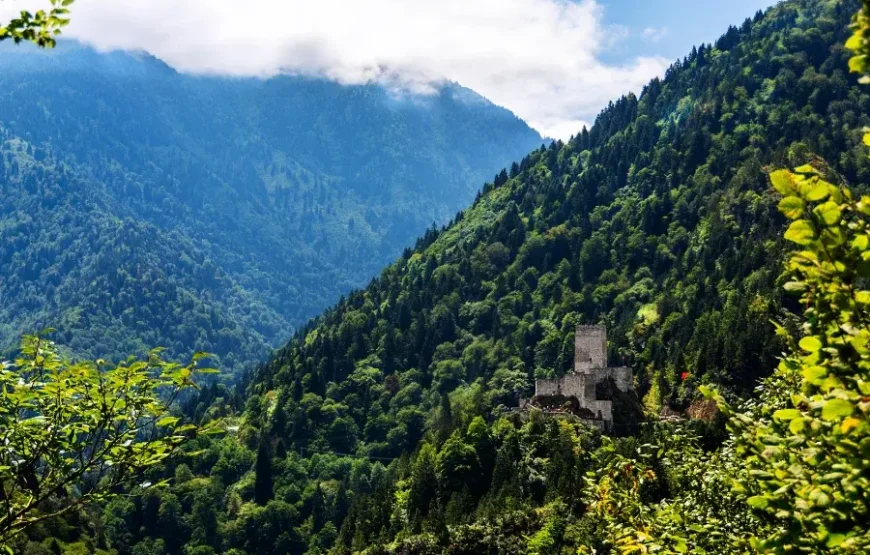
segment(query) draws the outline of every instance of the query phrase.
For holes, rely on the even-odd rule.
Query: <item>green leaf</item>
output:
[[[798,292],[806,290],[808,287],[806,283],[799,281],[791,281],[784,284],[783,288],[787,291],[794,292]]]
[[[814,202],[823,200],[829,196],[829,184],[823,181],[818,180],[808,186],[803,192],[804,198],[809,201]]]
[[[170,416],[166,416],[168,417],[164,417],[157,421],[156,425],[159,427],[167,427],[174,426],[181,418]]]
[[[813,211],[816,216],[827,226],[833,226],[840,222],[841,216],[841,211],[839,206],[833,202],[829,201],[816,207]]]
[[[797,409],[781,409],[774,412],[773,417],[775,420],[789,421],[802,417],[802,413]]]
[[[770,178],[775,190],[784,196],[791,196],[796,191],[795,180],[793,174],[787,170],[778,170],[770,173]]]
[[[805,425],[805,420],[802,418],[796,418],[791,420],[789,425],[789,429],[791,433],[796,434],[800,433],[804,429]]]
[[[826,401],[822,407],[822,420],[831,421],[850,416],[854,410],[854,406],[849,401],[842,399],[833,399]]]
[[[822,343],[817,337],[813,336],[808,336],[801,339],[798,345],[803,349],[809,352],[816,352],[822,348]]]
[[[801,245],[811,245],[817,238],[816,233],[812,226],[807,220],[802,219],[792,222],[784,236],[788,240]]]
[[[827,376],[828,372],[824,367],[818,366],[813,366],[802,369],[802,375],[807,382],[813,383]]]
[[[748,497],[747,502],[749,506],[755,509],[765,509],[768,505],[768,501],[766,497],[759,496]]]
[[[779,210],[789,219],[797,219],[802,216],[806,208],[805,202],[797,196],[790,195],[781,199],[778,205]]]

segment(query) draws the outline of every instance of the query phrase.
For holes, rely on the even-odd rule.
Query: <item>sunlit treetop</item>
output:
[[[39,10],[35,12],[31,12],[24,10],[20,12],[19,16],[0,27],[0,41],[12,39],[16,44],[27,40],[44,48],[53,48],[56,44],[56,37],[61,34],[62,28],[69,24],[69,6],[76,0],[50,0],[52,6],[50,10]]]

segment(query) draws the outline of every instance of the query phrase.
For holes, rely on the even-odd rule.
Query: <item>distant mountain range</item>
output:
[[[8,46],[0,47],[0,276],[0,347],[12,348],[22,333],[53,325],[57,340],[81,356],[120,357],[154,346],[166,346],[173,357],[204,349],[217,354],[225,371],[257,361],[301,324],[353,288],[362,285],[434,222],[441,224],[470,202],[485,180],[541,143],[541,136],[508,111],[453,83],[430,96],[399,94],[374,85],[348,86],[310,78],[283,76],[266,80],[188,76],[147,54],[96,51],[72,42],[61,42],[55,50]]]

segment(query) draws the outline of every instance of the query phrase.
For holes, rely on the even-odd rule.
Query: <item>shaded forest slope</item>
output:
[[[513,406],[532,389],[534,378],[559,375],[571,368],[575,325],[601,322],[609,327],[611,359],[632,365],[647,406],[655,410],[665,402],[681,408],[690,402],[699,383],[714,382],[745,392],[772,369],[780,348],[769,320],[789,320],[781,293],[783,219],[778,213],[766,172],[823,158],[848,183],[866,183],[870,168],[860,145],[870,97],[849,73],[842,45],[853,8],[850,3],[805,1],[788,2],[730,29],[714,44],[698,48],[645,88],[640,98],[629,94],[602,111],[592,128],[569,141],[537,150],[489,183],[472,207],[441,232],[430,232],[364,289],[353,293],[283,348],[249,387],[255,408],[264,393],[277,389],[282,427],[273,432],[299,446],[325,444],[337,418],[359,432],[345,447],[395,454],[411,449],[424,431],[399,417],[409,407],[426,414],[437,407],[440,392],[477,390],[482,413],[502,405]],[[336,407],[313,418],[306,408],[316,400]]]
[[[347,87],[313,79],[284,76],[266,80],[192,77],[178,73],[148,54],[102,53],[64,41],[53,52],[4,46],[0,51],[0,268],[5,278],[0,284],[0,345],[9,346],[36,324],[59,327],[58,341],[87,356],[120,356],[152,345],[165,345],[175,357],[199,348],[219,354],[222,367],[230,370],[254,361],[351,288],[362,285],[434,221],[443,223],[469,202],[486,177],[541,143],[541,137],[513,115],[464,88],[448,84],[431,97],[397,94],[376,86]]]

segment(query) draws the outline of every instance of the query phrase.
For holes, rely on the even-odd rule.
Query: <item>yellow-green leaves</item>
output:
[[[773,418],[777,420],[790,421],[801,417],[801,412],[797,409],[781,409],[773,413]]]
[[[771,173],[770,178],[775,190],[787,198],[793,196],[807,202],[816,202],[824,200],[831,196],[839,197],[836,187],[822,178],[816,169],[809,165],[798,167],[794,172],[786,170],[778,170]],[[795,202],[790,200],[789,203]]]
[[[813,214],[817,216],[819,220],[827,226],[834,226],[840,222],[841,215],[841,211],[838,205],[832,201],[828,201],[818,206],[813,210]]]
[[[796,196],[787,196],[780,200],[778,206],[779,210],[789,219],[798,219],[803,215],[806,209],[806,204],[803,200]]]
[[[769,503],[766,497],[759,496],[748,497],[747,502],[749,506],[755,509],[766,509]]]
[[[56,37],[61,34],[61,30],[69,24],[69,7],[75,0],[50,0],[51,9],[32,12],[24,10],[20,12],[18,17],[14,18],[4,26],[0,26],[0,41],[10,39],[17,43],[24,41],[32,42],[38,46],[50,48],[56,46]]]
[[[858,55],[850,58],[848,62],[849,68],[851,72],[856,73],[866,73],[867,69],[867,55]]]
[[[817,178],[812,178],[812,179],[801,182],[800,192],[805,200],[812,202],[821,201],[828,197],[830,184],[826,182],[822,181]]]
[[[816,384],[821,380],[828,375],[827,371],[824,367],[816,366],[808,366],[802,369],[802,375],[805,380],[810,383]]]
[[[834,398],[824,402],[821,414],[823,420],[837,420],[851,415],[854,411],[854,407],[852,403],[844,399]]]
[[[864,43],[864,39],[861,33],[855,33],[846,41],[845,46],[848,50],[859,51],[862,47]]]
[[[801,219],[793,222],[789,227],[785,234],[786,239],[800,245],[807,246],[811,244],[819,238],[815,230],[809,221]]]
[[[735,448],[745,462],[746,475],[741,479],[741,490],[755,494],[746,503],[771,524],[772,533],[754,538],[757,552],[853,553],[870,552],[870,529],[867,525],[863,492],[870,490],[870,372],[870,291],[865,281],[870,275],[870,197],[855,198],[849,191],[826,183],[817,170],[805,165],[792,172],[780,171],[771,173],[772,186],[784,196],[778,207],[791,222],[784,237],[802,247],[790,255],[785,289],[798,294],[806,313],[799,341],[790,340],[791,352],[782,360],[775,375],[764,384],[767,391],[779,390],[772,407],[761,402],[755,412],[734,413],[730,425],[735,434]]]
[[[866,75],[868,71],[868,56],[870,56],[870,7],[867,2],[862,2],[862,9],[855,15],[851,28],[852,34],[845,44],[845,48],[854,52],[848,63],[850,71],[856,73],[861,74],[863,79]]]
[[[41,334],[23,338],[20,357],[12,364],[0,364],[0,443],[0,483],[4,484],[4,510],[0,516],[0,546],[5,545],[10,537],[45,516],[41,497],[32,495],[32,489],[60,494],[79,484],[82,476],[97,474],[103,477],[77,498],[63,495],[53,500],[48,515],[60,515],[82,503],[106,501],[142,470],[164,461],[183,443],[200,431],[196,426],[182,423],[181,418],[169,414],[170,407],[180,392],[195,385],[193,379],[207,355],[199,354],[187,365],[164,362],[154,350],[145,361],[130,360],[117,366],[107,364],[103,361],[73,363],[60,357],[54,344]]]
[[[806,351],[813,352],[817,351],[822,348],[822,343],[818,337],[812,336],[808,336],[801,339],[799,343],[799,346]]]
[[[783,196],[778,205],[780,211],[790,220],[794,220],[785,235],[786,239],[802,246],[810,246],[820,239],[825,246],[838,246],[843,243],[845,236],[839,226],[843,216],[840,204],[844,198],[839,188],[824,180],[816,169],[809,165],[798,167],[794,172],[783,170],[772,172],[770,176],[774,188]],[[828,200],[813,208],[811,213],[807,214],[807,204],[819,202]]]
[[[797,192],[796,176],[787,170],[778,170],[770,173],[770,178],[775,190],[784,196],[790,196]]]

